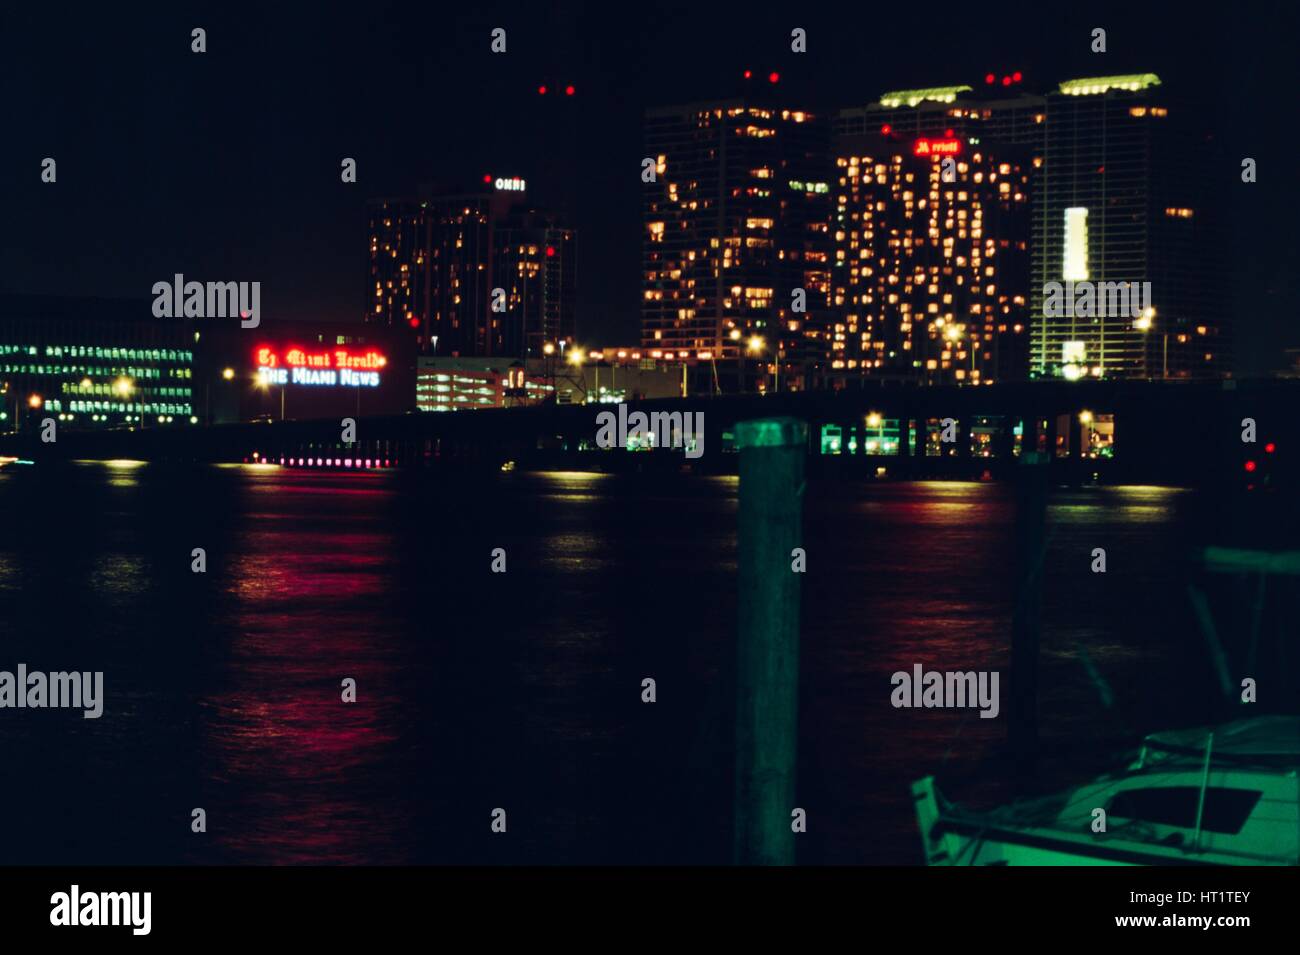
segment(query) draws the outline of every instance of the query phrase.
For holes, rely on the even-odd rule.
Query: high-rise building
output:
[[[770,367],[773,388],[803,388],[811,366],[824,348],[831,317],[829,227],[831,167],[828,147],[829,123],[823,114],[773,104],[769,94],[651,109],[646,115],[646,155],[654,160],[655,179],[644,186],[642,346],[688,351],[695,357],[739,359],[726,367],[736,370]]]
[[[1028,147],[987,143],[946,126],[935,139],[892,132],[836,137],[834,150],[838,176],[835,183],[833,292],[837,315],[826,360],[829,378],[844,384],[867,377],[933,382],[987,383],[1025,378],[1028,331],[1030,186],[1033,160]]]
[[[1215,377],[1228,373],[1231,356],[1224,281],[1217,254],[1221,218],[1213,203],[1208,174],[1213,145],[1193,128],[1198,118],[1170,103],[1157,75],[1147,73],[1066,81],[1048,98],[1043,166],[1036,182],[1033,239],[1033,331],[1031,341],[1031,374],[1044,377],[1145,378]]]
[[[866,105],[840,109],[832,122],[836,136],[879,134],[896,135],[905,139],[935,138],[952,135],[962,138],[1028,147],[1035,155],[1041,149],[1045,130],[1045,97],[1023,92],[1020,85],[1024,81],[1020,72],[999,77],[989,73],[981,86],[961,85],[890,91]]]
[[[370,304],[366,317],[367,322],[411,327],[422,352],[436,355],[540,357],[544,343],[572,339],[576,332],[576,243],[574,230],[523,202],[526,180],[486,176],[481,189],[440,192],[427,189],[419,199],[382,200],[372,203],[369,220]]]
[[[430,218],[426,203],[413,199],[389,199],[370,202],[369,211],[369,284],[367,308],[364,318],[367,323],[395,327],[408,325],[413,328],[424,328],[429,312],[429,271],[427,264],[431,241],[429,230]]]

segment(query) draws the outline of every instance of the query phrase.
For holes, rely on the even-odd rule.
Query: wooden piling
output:
[[[1029,773],[1034,769],[1038,745],[1037,682],[1040,637],[1041,596],[1046,539],[1046,510],[1050,456],[1041,452],[1023,452],[1016,473],[1016,565],[1017,585],[1012,630],[1010,695],[1008,710],[1008,737],[1018,770]]]
[[[740,454],[738,634],[736,669],[736,759],[733,858],[738,865],[792,865],[795,859],[794,833],[791,826],[795,800],[799,655],[800,574],[792,570],[792,549],[802,546],[802,507],[808,427],[805,422],[787,417],[738,422],[735,439]]]

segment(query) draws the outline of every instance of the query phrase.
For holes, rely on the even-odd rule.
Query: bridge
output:
[[[1052,468],[1068,480],[1186,485],[1226,479],[1280,481],[1300,444],[1300,380],[1264,379],[1209,382],[1122,381],[1036,382],[987,386],[927,386],[870,382],[849,390],[638,401],[628,410],[704,413],[704,454],[693,459],[665,448],[636,453],[596,449],[597,414],[612,405],[555,405],[357,418],[353,445],[345,444],[341,419],[104,430],[59,429],[53,442],[42,442],[39,427],[0,436],[0,456],[39,463],[84,459],[132,459],[171,463],[262,462],[308,467],[470,467],[599,470],[687,469],[701,473],[735,473],[736,455],[729,452],[737,421],[786,415],[809,422],[809,466],[812,472],[907,478],[998,478],[1014,463],[1016,450],[1052,449]],[[1255,420],[1256,442],[1243,442],[1243,419]]]

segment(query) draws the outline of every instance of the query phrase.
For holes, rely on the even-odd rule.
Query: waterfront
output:
[[[735,635],[735,479],[564,473],[441,478],[418,472],[323,473],[254,466],[183,468],[109,461],[0,471],[0,669],[104,670],[104,716],[90,721],[71,711],[1,711],[3,863],[658,863],[726,861],[728,780],[724,678]],[[907,786],[935,770],[959,798],[1004,796],[995,771],[1005,724],[969,710],[899,710],[889,706],[891,672],[912,669],[1006,669],[1013,597],[1011,492],[999,483],[813,483],[807,499],[799,801],[809,816],[801,863],[915,863],[921,859]],[[1143,486],[1055,491],[1050,503],[1041,682],[1043,735],[1050,750],[1069,749],[1048,772],[1085,775],[1115,743],[1141,732],[1210,718],[1209,669],[1177,572],[1194,538],[1192,492]],[[1108,549],[1108,573],[1089,571],[1094,546]],[[508,810],[507,834],[489,832],[493,808]],[[1088,667],[1101,674],[1115,700],[1107,710]],[[641,703],[641,679],[656,678],[658,702]],[[191,573],[192,548],[206,548],[207,574]],[[507,573],[489,572],[494,547],[506,548]],[[356,679],[358,703],[340,702],[342,679]],[[190,832],[192,808],[206,809],[207,833]]]

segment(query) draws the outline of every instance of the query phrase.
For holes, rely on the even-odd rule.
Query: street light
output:
[[[757,335],[752,335],[748,340],[746,346],[747,353],[756,356],[762,353],[766,347],[766,342],[763,336]],[[756,374],[756,390],[758,386],[758,377]]]
[[[1092,426],[1094,416],[1090,410],[1084,409],[1077,415],[1081,426],[1080,433],[1081,452],[1086,457],[1093,457],[1092,451],[1094,434]]]
[[[113,389],[124,398],[128,400],[128,408],[129,406],[129,397],[135,390],[135,385],[132,379],[127,376],[120,376],[114,381]],[[143,430],[145,425],[144,418],[144,398],[143,389],[140,389],[141,396],[140,419],[140,425]]]
[[[28,403],[30,408],[35,409],[40,409],[43,404],[43,398],[38,394],[33,393],[33,394],[29,396]]]
[[[264,376],[260,375],[254,379],[255,387],[269,392],[270,386],[270,381]],[[285,417],[285,385],[282,384],[279,389],[280,395],[280,420],[283,421]]]
[[[235,376],[235,372],[233,368],[228,367],[222,370],[222,378],[227,381],[233,380]]]
[[[1149,332],[1153,327],[1156,310],[1154,306],[1147,306],[1134,322],[1134,328],[1144,333]],[[1162,336],[1162,379],[1168,379],[1167,360],[1168,332],[1164,332]],[[1144,374],[1147,350],[1144,346],[1143,352],[1144,356]]]

